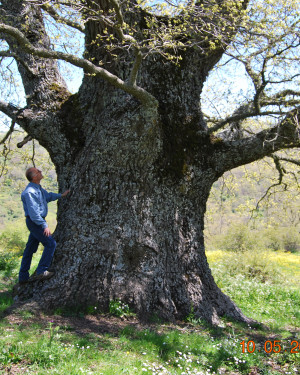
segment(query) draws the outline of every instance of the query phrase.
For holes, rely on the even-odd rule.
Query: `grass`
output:
[[[299,329],[300,318],[299,314],[300,294],[294,273],[299,265],[300,256],[296,254],[270,253],[271,268],[263,277],[258,273],[257,277],[252,277],[248,274],[239,273],[237,267],[228,268],[228,262],[238,255],[220,252],[208,252],[208,258],[217,283],[241,308],[245,314],[267,325],[254,328],[224,319],[219,327],[213,327],[189,315],[188,321],[175,324],[165,324],[159,323],[142,325],[132,316],[120,318],[99,314],[74,316],[48,315],[37,316],[29,311],[20,311],[9,316],[2,315],[0,322],[0,374],[16,373],[39,374],[100,374],[106,375],[119,374],[152,374],[199,374],[262,374],[267,375],[290,374],[298,374],[300,364]],[[1,271],[0,311],[12,304],[11,286],[17,273],[18,263],[9,277]],[[122,317],[127,310],[117,300],[110,311]],[[89,330],[83,328],[89,322]],[[280,353],[273,353],[278,350],[280,344]],[[251,353],[254,344],[256,350]],[[295,346],[295,353],[290,352]],[[251,262],[251,257],[246,261]],[[106,329],[100,328],[106,325]]]
[[[299,290],[300,278],[300,253],[295,254],[269,251],[264,254],[252,252],[245,252],[240,254],[217,251],[212,251],[207,254],[209,262],[212,266],[212,270],[215,280],[220,288],[233,299],[246,315],[267,325],[273,330],[277,331],[284,330],[285,327],[296,331],[300,326],[300,294]],[[259,267],[263,264],[264,268]],[[260,260],[261,264],[257,264]]]

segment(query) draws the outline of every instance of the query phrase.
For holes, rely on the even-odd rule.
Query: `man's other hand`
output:
[[[65,197],[70,193],[70,189],[66,190],[63,194],[62,192],[62,195],[60,196]]]
[[[49,228],[48,227],[44,229],[44,234],[47,238],[48,237],[51,235],[51,232]]]

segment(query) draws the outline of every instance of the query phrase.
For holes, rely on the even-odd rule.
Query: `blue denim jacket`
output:
[[[32,182],[30,182],[22,193],[21,197],[25,214],[25,216],[29,216],[30,218],[35,224],[40,225],[44,228],[48,227],[48,226],[44,218],[46,217],[48,212],[48,208],[47,203],[59,199],[61,196],[61,194],[52,193],[52,192],[49,193],[39,185]]]

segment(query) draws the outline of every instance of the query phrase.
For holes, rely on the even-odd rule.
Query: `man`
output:
[[[21,195],[21,197],[26,218],[26,225],[30,232],[28,240],[23,255],[19,275],[19,283],[22,284],[28,282],[29,278],[29,272],[33,254],[36,252],[40,243],[44,244],[44,250],[36,271],[36,275],[33,280],[44,280],[53,276],[54,272],[48,270],[52,260],[56,246],[56,243],[45,220],[48,212],[48,208],[47,203],[58,199],[67,196],[70,190],[65,191],[63,194],[49,193],[41,187],[40,182],[43,177],[42,172],[38,169],[33,167],[26,170],[26,178],[28,179],[29,183]]]

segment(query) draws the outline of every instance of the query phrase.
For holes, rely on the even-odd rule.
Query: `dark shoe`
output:
[[[56,273],[48,271],[47,270],[45,271],[41,274],[35,276],[34,279],[35,280],[45,280],[50,278]]]
[[[19,279],[19,283],[18,281],[19,285],[27,284],[29,280],[24,280],[20,281]]]

